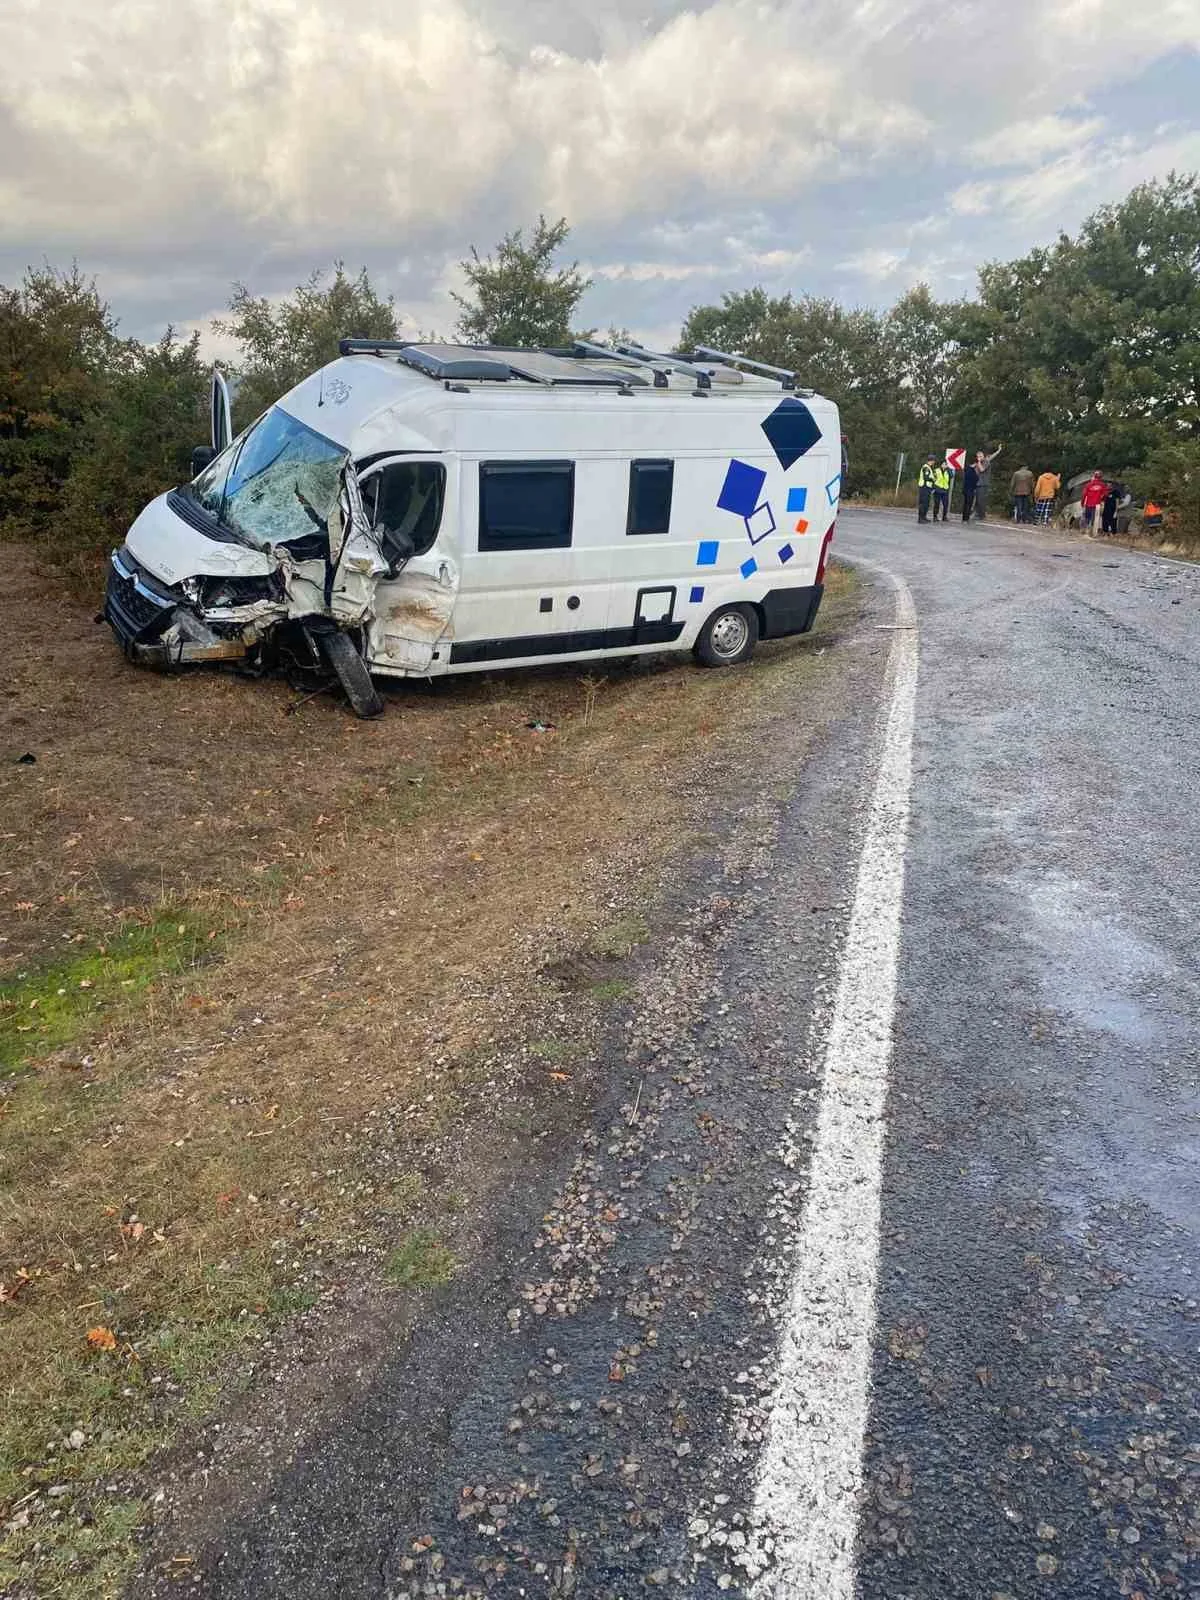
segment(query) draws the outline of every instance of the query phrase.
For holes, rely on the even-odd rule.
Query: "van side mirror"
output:
[[[215,459],[218,453],[212,446],[202,445],[193,448],[190,459],[191,465],[191,475],[193,479],[197,476]]]

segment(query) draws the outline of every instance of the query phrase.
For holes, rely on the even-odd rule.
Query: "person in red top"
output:
[[[1083,516],[1083,525],[1090,530],[1094,525],[1096,508],[1104,502],[1108,491],[1106,482],[1098,469],[1085,485],[1081,495],[1081,504]]]

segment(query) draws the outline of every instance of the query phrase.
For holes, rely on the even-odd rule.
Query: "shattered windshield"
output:
[[[275,406],[210,464],[190,485],[191,496],[247,542],[262,547],[295,539],[323,524],[334,506],[346,451]]]

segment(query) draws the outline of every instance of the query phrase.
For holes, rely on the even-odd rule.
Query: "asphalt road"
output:
[[[781,724],[712,826],[721,846],[692,881],[675,886],[674,940],[644,954],[641,999],[612,1038],[594,1041],[611,1084],[590,1127],[514,1180],[488,1274],[454,1284],[333,1425],[301,1437],[202,1546],[193,1585],[214,1597],[318,1597],[743,1595],[765,1600],[1019,1600],[1036,1597],[1200,1595],[1200,1292],[1197,1070],[1200,1065],[1200,568],[990,527],[917,528],[913,520],[851,512],[841,520],[841,552],[874,564],[866,614],[804,762]],[[148,1574],[144,1592],[174,1592]]]
[[[1100,546],[952,523],[944,530],[867,514],[845,519],[844,547],[906,577],[915,597],[922,639],[912,811],[882,1197],[882,1244],[859,1578],[864,1597],[1200,1594],[1200,1145],[1197,1126],[1200,1059],[1200,570]]]

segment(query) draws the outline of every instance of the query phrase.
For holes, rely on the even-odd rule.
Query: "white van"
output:
[[[146,506],[112,558],[104,613],[130,659],[167,668],[205,660],[266,659],[286,647],[331,664],[360,715],[383,709],[369,674],[422,677],[499,667],[691,648],[705,665],[729,665],[748,658],[757,639],[806,632],[815,619],[839,502],[842,461],[838,411],[781,370],[704,349],[686,357],[585,344],[554,352],[346,339],[339,359],[302,382],[231,443],[224,385],[214,387],[214,449],[194,480]]]

